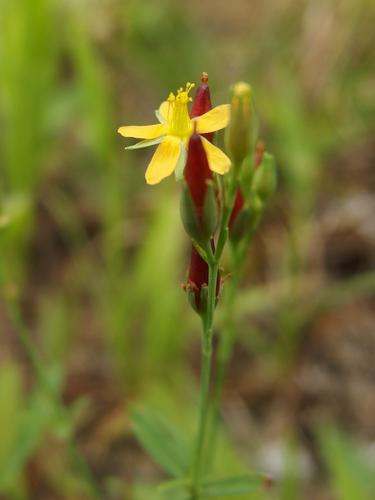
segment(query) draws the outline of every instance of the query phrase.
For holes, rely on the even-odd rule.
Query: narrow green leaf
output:
[[[178,481],[170,481],[163,483],[158,487],[158,491],[160,495],[163,500],[171,500],[169,499],[178,500],[191,500],[191,491],[189,487],[189,483],[183,479]]]
[[[338,500],[369,500],[375,498],[375,478],[374,469],[366,461],[365,457],[361,455],[360,450],[350,438],[331,425],[325,425],[320,428],[317,433],[323,457],[330,473],[330,479],[332,483],[333,489]]]
[[[0,367],[0,392],[1,396],[0,415],[0,469],[4,468],[9,456],[15,444],[17,433],[19,432],[20,416],[22,409],[22,385],[21,374],[18,367],[12,363],[7,363]]]
[[[16,482],[21,473],[25,463],[29,457],[37,447],[41,441],[43,434],[53,420],[55,413],[55,409],[51,401],[36,393],[29,401],[27,410],[23,412],[19,426],[19,431],[14,445],[0,471],[0,491],[4,491]]]
[[[189,461],[189,455],[187,443],[175,428],[161,416],[148,409],[146,410],[137,410],[133,415],[133,426],[135,434],[143,446],[158,464],[174,477],[180,477],[184,475],[188,469]]]
[[[205,481],[202,485],[201,490],[201,494],[205,497],[234,496],[252,493],[258,490],[264,485],[266,478],[265,474],[257,473],[235,476],[217,480],[209,481]]]

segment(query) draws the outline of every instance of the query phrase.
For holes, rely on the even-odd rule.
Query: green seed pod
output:
[[[227,150],[235,166],[239,166],[250,152],[253,145],[254,125],[254,112],[252,100],[252,90],[250,85],[244,82],[240,82],[234,85],[232,93],[231,110],[230,122],[226,130],[225,141]]]
[[[264,153],[263,159],[261,163],[255,172],[253,177],[252,188],[256,194],[260,197],[263,202],[266,202],[276,189],[277,182],[276,169],[274,158],[271,154]]]

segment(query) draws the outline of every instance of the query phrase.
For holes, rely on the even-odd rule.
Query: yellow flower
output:
[[[186,152],[188,140],[195,129],[198,134],[210,133],[226,127],[229,121],[230,105],[226,104],[218,106],[198,117],[191,119],[188,110],[188,104],[192,99],[188,95],[194,84],[187,82],[185,89],[180,88],[175,95],[171,92],[166,101],[162,102],[159,108],[155,113],[160,123],[146,126],[124,126],[119,128],[118,132],[125,137],[140,138],[145,140],[125,149],[136,149],[159,144],[149,164],[145,174],[146,182],[151,185],[159,183],[164,178],[176,171],[176,178],[182,178],[186,160]],[[221,150],[202,137],[202,141],[207,157],[210,169],[219,174],[225,174],[231,166],[231,161]]]

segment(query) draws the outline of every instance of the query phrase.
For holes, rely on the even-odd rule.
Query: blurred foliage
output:
[[[251,289],[244,291],[238,308],[242,347],[284,374],[292,367],[308,323],[325,308],[375,294],[374,276],[370,273],[345,284],[340,283],[306,291],[319,200],[344,197],[356,188],[347,172],[339,176],[326,165],[340,164],[347,154],[355,164],[357,152],[372,142],[375,130],[373,89],[375,3],[370,0],[287,0],[177,3],[171,0],[142,1],[96,0],[0,0],[0,265],[1,269],[0,440],[0,493],[11,499],[48,498],[29,493],[39,482],[66,498],[156,498],[152,483],[161,475],[146,464],[133,474],[94,457],[112,454],[107,435],[119,437],[135,449],[128,426],[128,404],[149,404],[191,435],[195,400],[195,359],[197,320],[190,313],[178,284],[183,281],[187,250],[178,215],[178,189],[171,179],[154,189],[143,185],[147,152],[126,153],[115,129],[123,123],[147,123],[156,107],[169,91],[189,80],[197,81],[202,70],[209,72],[214,103],[225,102],[229,85],[240,78],[253,84],[262,135],[278,160],[281,189],[264,227],[272,227],[280,217],[277,238],[265,239],[264,280],[254,252],[248,272]],[[320,432],[318,441],[327,467],[330,487],[339,500],[366,499],[374,495],[368,464],[356,455],[346,437],[331,429]],[[117,402],[112,422],[102,428],[103,449],[83,445],[85,458],[73,443],[100,408],[102,393]],[[217,457],[216,471],[245,472],[257,462],[256,454],[238,452],[234,437],[223,430]],[[298,468],[297,443],[288,450],[280,485],[263,498],[298,499],[303,486],[292,468]],[[247,317],[264,309],[273,311],[271,342],[247,325]]]

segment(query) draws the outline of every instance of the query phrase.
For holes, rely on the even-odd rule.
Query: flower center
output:
[[[169,129],[169,134],[180,137],[188,137],[192,130],[191,122],[188,110],[188,102],[192,101],[192,98],[188,95],[190,91],[195,85],[192,83],[188,82],[183,90],[182,87],[178,89],[176,94],[170,93],[167,99],[169,106],[167,121]]]

